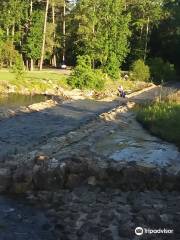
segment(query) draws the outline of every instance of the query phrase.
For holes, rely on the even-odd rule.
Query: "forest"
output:
[[[155,82],[159,83],[163,81],[177,80],[180,72],[180,0],[73,0],[1,0],[0,5],[0,67],[13,68],[20,72],[22,68],[31,71],[35,68],[41,70],[44,66],[48,67],[59,68],[62,64],[73,67],[77,65],[74,74],[81,78],[83,66],[89,71],[86,76],[92,71],[97,70],[94,75],[98,79],[99,74],[104,73],[113,78],[117,78],[120,70],[127,71],[133,68],[140,76],[144,80],[150,76],[146,67],[150,68],[151,79]],[[72,78],[70,83],[80,87],[81,83]]]

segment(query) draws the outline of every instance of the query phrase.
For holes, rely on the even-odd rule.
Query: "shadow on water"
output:
[[[29,95],[25,95],[13,93],[12,94],[4,95],[0,95],[0,107],[11,108],[15,108],[23,106],[28,106],[32,104],[44,101],[51,99],[51,96],[41,95],[43,94]]]

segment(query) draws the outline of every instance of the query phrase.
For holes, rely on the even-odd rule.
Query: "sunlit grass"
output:
[[[149,86],[150,86],[150,83],[135,81],[125,80],[121,79],[117,80],[113,80],[109,78],[108,78],[106,79],[105,80],[105,84],[104,88],[102,92],[108,93],[111,92],[117,92],[118,94],[118,86],[122,85],[126,93],[129,93],[137,91]]]
[[[6,93],[8,88],[16,90],[15,91],[15,92],[24,93],[42,93],[54,88],[59,87],[68,88],[66,81],[67,76],[58,72],[49,71],[45,71],[39,72],[40,71],[29,72],[25,72],[24,77],[22,80],[17,80],[15,74],[11,73],[6,70],[1,70],[0,73],[0,92],[2,93]]]
[[[143,126],[150,130],[151,132],[152,133],[170,142],[171,142],[175,143],[180,149],[180,93],[176,93],[167,97],[167,99],[162,101],[159,101],[150,105],[144,106],[139,107],[138,109],[137,120],[141,122]]]
[[[35,71],[29,72],[25,72],[24,77],[22,80],[17,80],[15,74],[5,69],[2,70],[0,70],[0,93],[7,93],[9,88],[10,89],[14,89],[15,92],[22,93],[43,93],[51,89],[61,87],[67,89],[65,88],[70,88],[67,83],[67,79],[68,75],[63,72],[55,70],[55,71],[51,70]],[[105,81],[105,85],[101,93],[108,95],[111,93],[113,94],[116,93],[119,85],[123,85],[124,88],[127,93],[140,90],[149,85],[149,83],[147,83],[125,80],[117,80],[115,81],[107,77],[107,78],[103,80]]]

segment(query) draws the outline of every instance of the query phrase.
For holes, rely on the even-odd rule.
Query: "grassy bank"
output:
[[[26,94],[39,93],[44,93],[47,91],[54,91],[59,87],[68,88],[67,84],[66,83],[67,76],[63,73],[56,72],[50,71],[44,71],[40,72],[38,71],[30,72],[26,72],[24,76],[23,80],[17,80],[15,74],[12,73],[5,70],[1,70],[0,73],[0,93],[6,93],[10,91],[15,92]]]
[[[56,94],[56,89],[60,88],[67,89],[71,89],[71,87],[67,84],[67,80],[69,72],[58,70],[47,70],[41,71],[25,72],[23,80],[17,80],[15,75],[7,70],[0,70],[0,93],[5,94],[9,92],[13,92],[25,94],[46,93],[52,94]],[[105,96],[115,95],[119,92],[117,90],[119,85],[123,85],[124,88],[127,93],[137,91],[149,86],[150,84],[148,83],[132,81],[118,80],[113,80],[109,78],[105,78],[104,87],[101,91],[98,91],[98,95]]]
[[[180,148],[180,93],[174,95],[172,95],[167,99],[163,101],[154,103],[150,105],[146,106],[142,106],[138,108],[137,119],[146,128],[153,134],[167,141],[174,143]]]

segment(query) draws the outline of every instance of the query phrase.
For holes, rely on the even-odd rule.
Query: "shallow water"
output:
[[[96,152],[101,152],[105,156],[109,158],[117,163],[128,162],[135,162],[141,165],[151,165],[155,166],[166,167],[172,165],[177,167],[177,172],[180,167],[179,161],[180,157],[180,153],[176,147],[172,144],[166,142],[154,136],[150,135],[148,131],[144,130],[140,124],[135,121],[135,116],[129,116],[125,112],[123,117],[121,113],[121,120],[124,116],[124,121],[129,121],[128,125],[124,127],[118,127],[114,133],[109,135],[105,138],[101,138],[98,142],[97,140],[96,143],[92,150]]]
[[[23,106],[28,106],[32,104],[48,100],[49,99],[51,99],[51,96],[47,96],[39,94],[33,95],[25,95],[13,93],[12,94],[4,95],[0,95],[0,107],[11,108],[17,108]]]
[[[53,240],[57,239],[52,231],[51,224],[50,226],[49,221],[42,210],[29,206],[24,202],[20,199],[14,199],[9,197],[1,196],[0,194],[0,239],[3,240]]]

